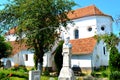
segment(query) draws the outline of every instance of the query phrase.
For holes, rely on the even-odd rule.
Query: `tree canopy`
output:
[[[0,59],[6,57],[8,57],[11,53],[12,49],[11,45],[7,42],[5,40],[3,36],[0,36]]]
[[[75,4],[73,0],[13,0],[7,4],[6,5],[4,9],[0,11],[0,21],[3,23],[2,26],[5,26],[9,28],[15,26],[17,26],[17,33],[20,37],[20,38],[24,37],[22,35],[24,34],[26,38],[26,42],[29,47],[29,48],[34,49],[35,53],[35,56],[34,56],[36,59],[35,63],[37,63],[39,59],[40,63],[44,62],[43,61],[43,57],[44,53],[49,50],[51,46],[58,37],[58,33],[57,33],[56,29],[58,29],[60,25],[65,27],[70,20],[69,20],[67,15],[70,10],[72,10],[72,7],[76,5]]]
[[[108,34],[97,36],[99,37],[96,36],[98,40],[98,41],[102,39],[106,44],[108,51],[109,49],[110,54],[109,63],[109,67],[111,72],[116,71],[120,71],[119,66],[120,68],[120,52],[119,52],[117,47],[120,42],[120,40],[115,34],[111,33],[111,34],[108,35]]]

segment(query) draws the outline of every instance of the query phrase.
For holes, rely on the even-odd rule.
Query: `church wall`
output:
[[[71,67],[76,67],[74,66],[79,67],[91,67],[91,56],[93,55],[89,54],[91,55],[72,55],[71,60]]]
[[[20,65],[30,66],[34,66],[33,53],[27,50],[24,50],[20,52],[15,55],[14,54],[13,60],[14,58],[14,63]]]
[[[112,22],[113,22],[111,18],[110,17],[102,16],[97,16],[96,18],[97,22],[96,20],[97,28],[97,34],[109,34],[113,31],[112,26]],[[104,26],[104,30],[103,28]]]
[[[67,27],[70,29],[68,31],[70,35],[70,39],[75,39],[75,38],[74,34],[75,36],[74,32],[77,28],[79,31],[79,38],[85,38],[94,36],[96,32],[96,18],[93,16],[89,16],[91,17],[86,17],[74,20],[73,21],[73,25],[69,24],[68,25]],[[92,29],[90,32],[89,29],[92,28]]]

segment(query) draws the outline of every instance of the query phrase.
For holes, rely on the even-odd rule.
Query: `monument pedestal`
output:
[[[59,79],[60,80],[75,80],[74,74],[71,68],[67,67],[63,67],[60,72]]]

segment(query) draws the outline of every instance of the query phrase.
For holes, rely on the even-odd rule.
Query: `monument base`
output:
[[[60,72],[60,74],[58,80],[75,80],[74,73],[71,68],[67,67],[63,67]]]

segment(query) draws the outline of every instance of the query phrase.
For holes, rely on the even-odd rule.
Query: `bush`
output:
[[[47,70],[46,69],[43,73],[43,75],[48,76],[50,75],[50,72]]]
[[[27,70],[25,66],[19,66],[15,67],[15,66],[12,68],[10,69],[14,71],[27,72]]]
[[[109,75],[105,72],[101,72],[103,73],[101,74],[103,77],[107,77]]]
[[[62,46],[64,42],[65,41],[60,41],[57,48],[56,47],[54,59],[57,70],[57,74],[58,76],[62,67],[63,61],[62,50]]]
[[[111,72],[109,79],[110,80],[120,80],[120,72],[118,71],[114,71],[116,72]]]
[[[2,73],[0,73],[0,80],[8,76],[6,75],[8,74]]]
[[[96,76],[96,72],[92,72],[91,75],[95,77]]]
[[[117,48],[116,47],[112,47],[110,51],[110,58],[109,65],[111,73],[113,71],[120,71],[120,67],[119,69],[120,65],[120,53],[119,53]]]

